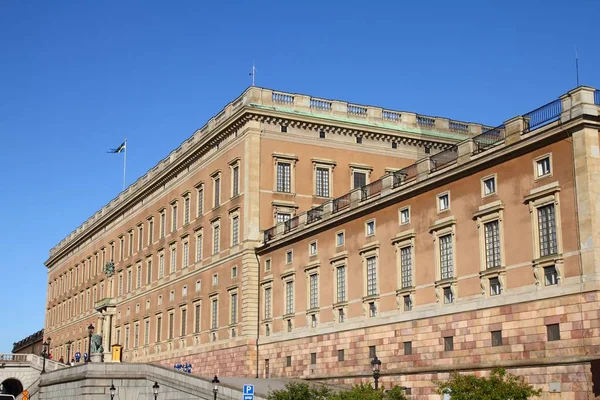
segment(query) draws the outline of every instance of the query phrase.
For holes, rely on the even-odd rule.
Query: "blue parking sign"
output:
[[[242,400],[254,400],[254,386],[252,385],[244,385],[243,388],[243,396]]]

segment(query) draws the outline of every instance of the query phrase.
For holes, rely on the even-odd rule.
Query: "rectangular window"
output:
[[[148,245],[151,245],[153,242],[154,221],[154,220],[152,217],[148,222],[149,226],[148,231]]]
[[[373,345],[368,347],[369,351],[369,358],[371,359],[375,358],[377,354],[376,353],[376,346]]]
[[[555,266],[550,266],[548,267],[544,267],[544,281],[546,286],[557,285],[558,283],[558,275],[557,270]]]
[[[311,364],[311,365],[315,365],[317,360],[317,354],[313,352],[313,353],[310,354],[311,362],[310,360]]]
[[[201,304],[199,303],[197,304],[195,304],[195,312],[194,331],[195,333],[199,333],[200,332],[201,314]]]
[[[346,266],[339,266],[336,268],[337,286],[337,302],[340,303],[346,301]]]
[[[189,195],[186,195],[184,199],[184,225],[185,225],[189,224],[190,220],[190,208],[191,200]]]
[[[181,337],[186,336],[187,332],[187,308],[186,310],[185,308],[181,310]]]
[[[134,348],[137,348],[139,345],[139,324],[136,323],[134,326]]]
[[[183,242],[183,268],[188,267],[189,265],[189,242],[185,241],[187,242]]]
[[[330,172],[328,168],[324,168],[316,167],[316,196],[325,197],[329,197],[329,172]]]
[[[201,216],[203,213],[203,202],[204,188],[202,184],[197,190],[197,216]]]
[[[482,181],[483,187],[483,195],[486,196],[496,193],[496,178],[492,176],[492,177],[487,178]]]
[[[121,262],[124,258],[124,238],[121,236],[119,239],[119,244],[120,258]],[[89,278],[89,273],[88,276]]]
[[[372,318],[376,317],[377,313],[377,309],[376,304],[375,302],[371,302],[368,304],[369,310],[369,316]]]
[[[175,232],[177,229],[177,205],[176,203],[172,205],[172,232]]]
[[[272,289],[269,287],[264,289],[264,318],[266,319],[270,319],[271,317],[271,312],[272,296],[271,298]]]
[[[187,285],[184,285],[182,288],[182,296],[183,298],[187,297]]]
[[[199,232],[196,236],[196,262],[201,262],[202,260],[202,234],[200,233]]]
[[[498,219],[484,224],[485,247],[486,255],[486,267],[489,268],[499,267],[501,265],[500,252],[500,244],[499,223]]]
[[[492,331],[491,334],[491,338],[492,346],[503,346],[502,331],[500,330],[497,331]]]
[[[146,284],[149,285],[152,281],[152,262],[151,260],[147,260],[147,269]]]
[[[547,333],[548,341],[555,341],[560,340],[560,328],[559,324],[551,324],[547,325]]]
[[[220,205],[220,176],[218,176],[214,178],[214,207],[216,207]]]
[[[212,283],[213,286],[217,286],[218,282],[218,274],[214,273],[216,274],[213,274]]]
[[[162,325],[162,317],[160,316],[158,317],[157,318],[157,323],[156,338],[156,342],[160,342],[161,341]]]
[[[158,279],[163,278],[164,274],[164,254],[162,253],[160,254],[159,255],[159,264]]]
[[[160,237],[161,239],[165,237],[166,225],[166,214],[164,210],[160,212]]]
[[[453,337],[451,336],[447,337],[444,337],[444,351],[452,351],[454,350],[453,341]]]
[[[309,244],[309,252],[310,256],[316,256],[317,254],[317,243],[318,242],[314,241]]]
[[[125,350],[129,349],[130,330],[130,329],[129,325],[128,327],[127,325],[125,328],[125,339],[124,348]]]
[[[490,288],[490,296],[494,296],[502,294],[501,293],[501,285],[500,281],[498,277],[493,277],[495,278],[490,278],[489,282]]]
[[[232,246],[234,246],[238,245],[239,241],[239,216],[235,215],[232,219]]]
[[[550,157],[548,156],[543,158],[536,161],[536,166],[537,178],[542,177],[550,174],[551,172],[551,168]]]
[[[123,294],[123,275],[121,274],[119,275],[118,286],[118,296],[122,296]]]
[[[291,356],[286,356],[286,367],[291,367],[291,364],[292,360]]]
[[[338,311],[338,322],[342,323],[345,322],[345,313],[343,308],[340,308]]]
[[[404,355],[412,355],[412,342],[410,341],[406,341],[408,342],[404,342],[403,346],[404,348]]]
[[[453,257],[452,238],[450,234],[439,237],[440,264],[441,274],[441,279],[446,279],[450,278],[454,276],[453,265]]]
[[[230,307],[231,305],[230,313],[231,311],[230,319],[230,323],[232,324],[236,324],[237,322],[237,307],[238,297],[237,293],[231,293],[230,298]]]
[[[240,166],[236,165],[232,168],[232,197],[238,196],[239,192],[239,167]]]
[[[213,227],[213,255],[219,253],[220,249],[219,250],[220,240],[220,227],[218,224],[214,224]]]
[[[366,259],[367,269],[367,296],[377,295],[377,278],[376,261],[376,257],[373,256]]]
[[[401,210],[400,211],[400,224],[406,224],[410,223],[410,210],[409,208],[405,208]]]
[[[149,320],[145,320],[144,323],[144,344],[145,346],[149,345],[150,324],[150,322]]]
[[[438,211],[443,211],[449,209],[449,194],[446,193],[438,196]]]
[[[336,246],[343,246],[345,242],[344,232],[340,232],[336,233]]]
[[[218,301],[215,297],[212,301],[212,316],[211,314],[212,320],[212,326],[211,324],[212,329],[217,329],[218,327]]]
[[[287,213],[277,213],[276,216],[276,223],[278,224],[283,223],[291,219],[291,214]]]
[[[403,297],[404,311],[411,311],[413,306],[411,297],[410,295],[406,295],[404,296]]]
[[[412,246],[408,246],[400,249],[401,271],[401,282],[402,288],[407,288],[412,287]]]
[[[293,313],[294,309],[294,292],[293,281],[290,281],[286,282],[286,314],[290,314]]]
[[[138,264],[136,274],[136,287],[138,290],[141,286],[142,280],[142,268],[141,264]]]
[[[144,239],[143,232],[143,225],[139,225],[138,228],[138,246],[137,250],[140,251],[142,250],[143,246],[143,237]]]
[[[291,264],[293,260],[293,252],[294,251],[290,250],[286,252],[286,264]]]
[[[238,278],[237,277],[238,273],[237,266],[233,266],[235,267],[232,267],[231,271],[232,273],[231,272],[232,279]]]
[[[200,292],[201,290],[201,280],[197,280],[196,283],[196,292]]]
[[[539,239],[540,256],[543,257],[557,254],[557,243],[556,228],[555,209],[554,204],[548,204],[548,205],[537,208]]]
[[[277,163],[277,191],[280,192],[291,193],[291,163]]]
[[[308,308],[313,309],[318,307],[318,276],[317,274],[313,274],[309,276],[310,286],[310,304]]]
[[[176,247],[172,247],[170,250],[171,257],[170,262],[170,273],[174,273],[176,270],[176,258],[177,260],[176,251]]]
[[[342,349],[340,349],[337,351],[338,355],[338,362],[344,361],[345,357],[344,350]]]
[[[452,289],[449,287],[445,287],[444,289],[443,287],[444,304],[449,304],[453,303],[454,298]]]
[[[366,222],[366,236],[373,236],[375,233],[375,221],[373,220]]]
[[[174,337],[174,315],[173,313],[169,313],[168,316],[169,320],[168,331],[168,339],[173,339]]]
[[[134,235],[134,233],[132,229],[130,232],[129,230],[128,241],[128,254],[130,257],[133,253]]]
[[[364,172],[353,172],[353,189],[356,189],[361,188],[367,184],[367,174]]]

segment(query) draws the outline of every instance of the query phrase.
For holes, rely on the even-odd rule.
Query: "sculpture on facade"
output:
[[[93,334],[91,340],[91,353],[103,353],[104,350],[102,344],[102,336],[98,334]]]
[[[115,271],[115,266],[112,260],[111,261],[106,263],[104,269],[104,273],[109,277],[113,276]]]

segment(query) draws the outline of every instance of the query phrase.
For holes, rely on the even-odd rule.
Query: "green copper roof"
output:
[[[300,111],[278,106],[268,106],[252,103],[249,106],[261,109],[278,111],[297,115],[317,117],[326,120],[356,124],[367,126],[383,128],[398,131],[435,137],[460,141],[468,138],[469,136],[458,134],[440,132],[422,129],[417,127],[403,126],[381,123],[376,123],[355,118],[343,117],[342,116]]]

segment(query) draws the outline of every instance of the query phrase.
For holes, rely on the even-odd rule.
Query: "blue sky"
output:
[[[121,191],[122,157],[104,152],[128,139],[128,182],[132,183],[250,85],[251,60],[257,60],[257,85],[276,89],[494,125],[550,101],[575,86],[575,45],[579,47],[581,84],[600,87],[600,55],[597,31],[598,1],[387,1],[173,1],[27,1],[5,0],[0,2],[0,134],[4,150],[0,162],[3,189],[0,201],[4,224],[0,229],[0,351],[11,351],[12,343],[43,327],[48,250]]]

